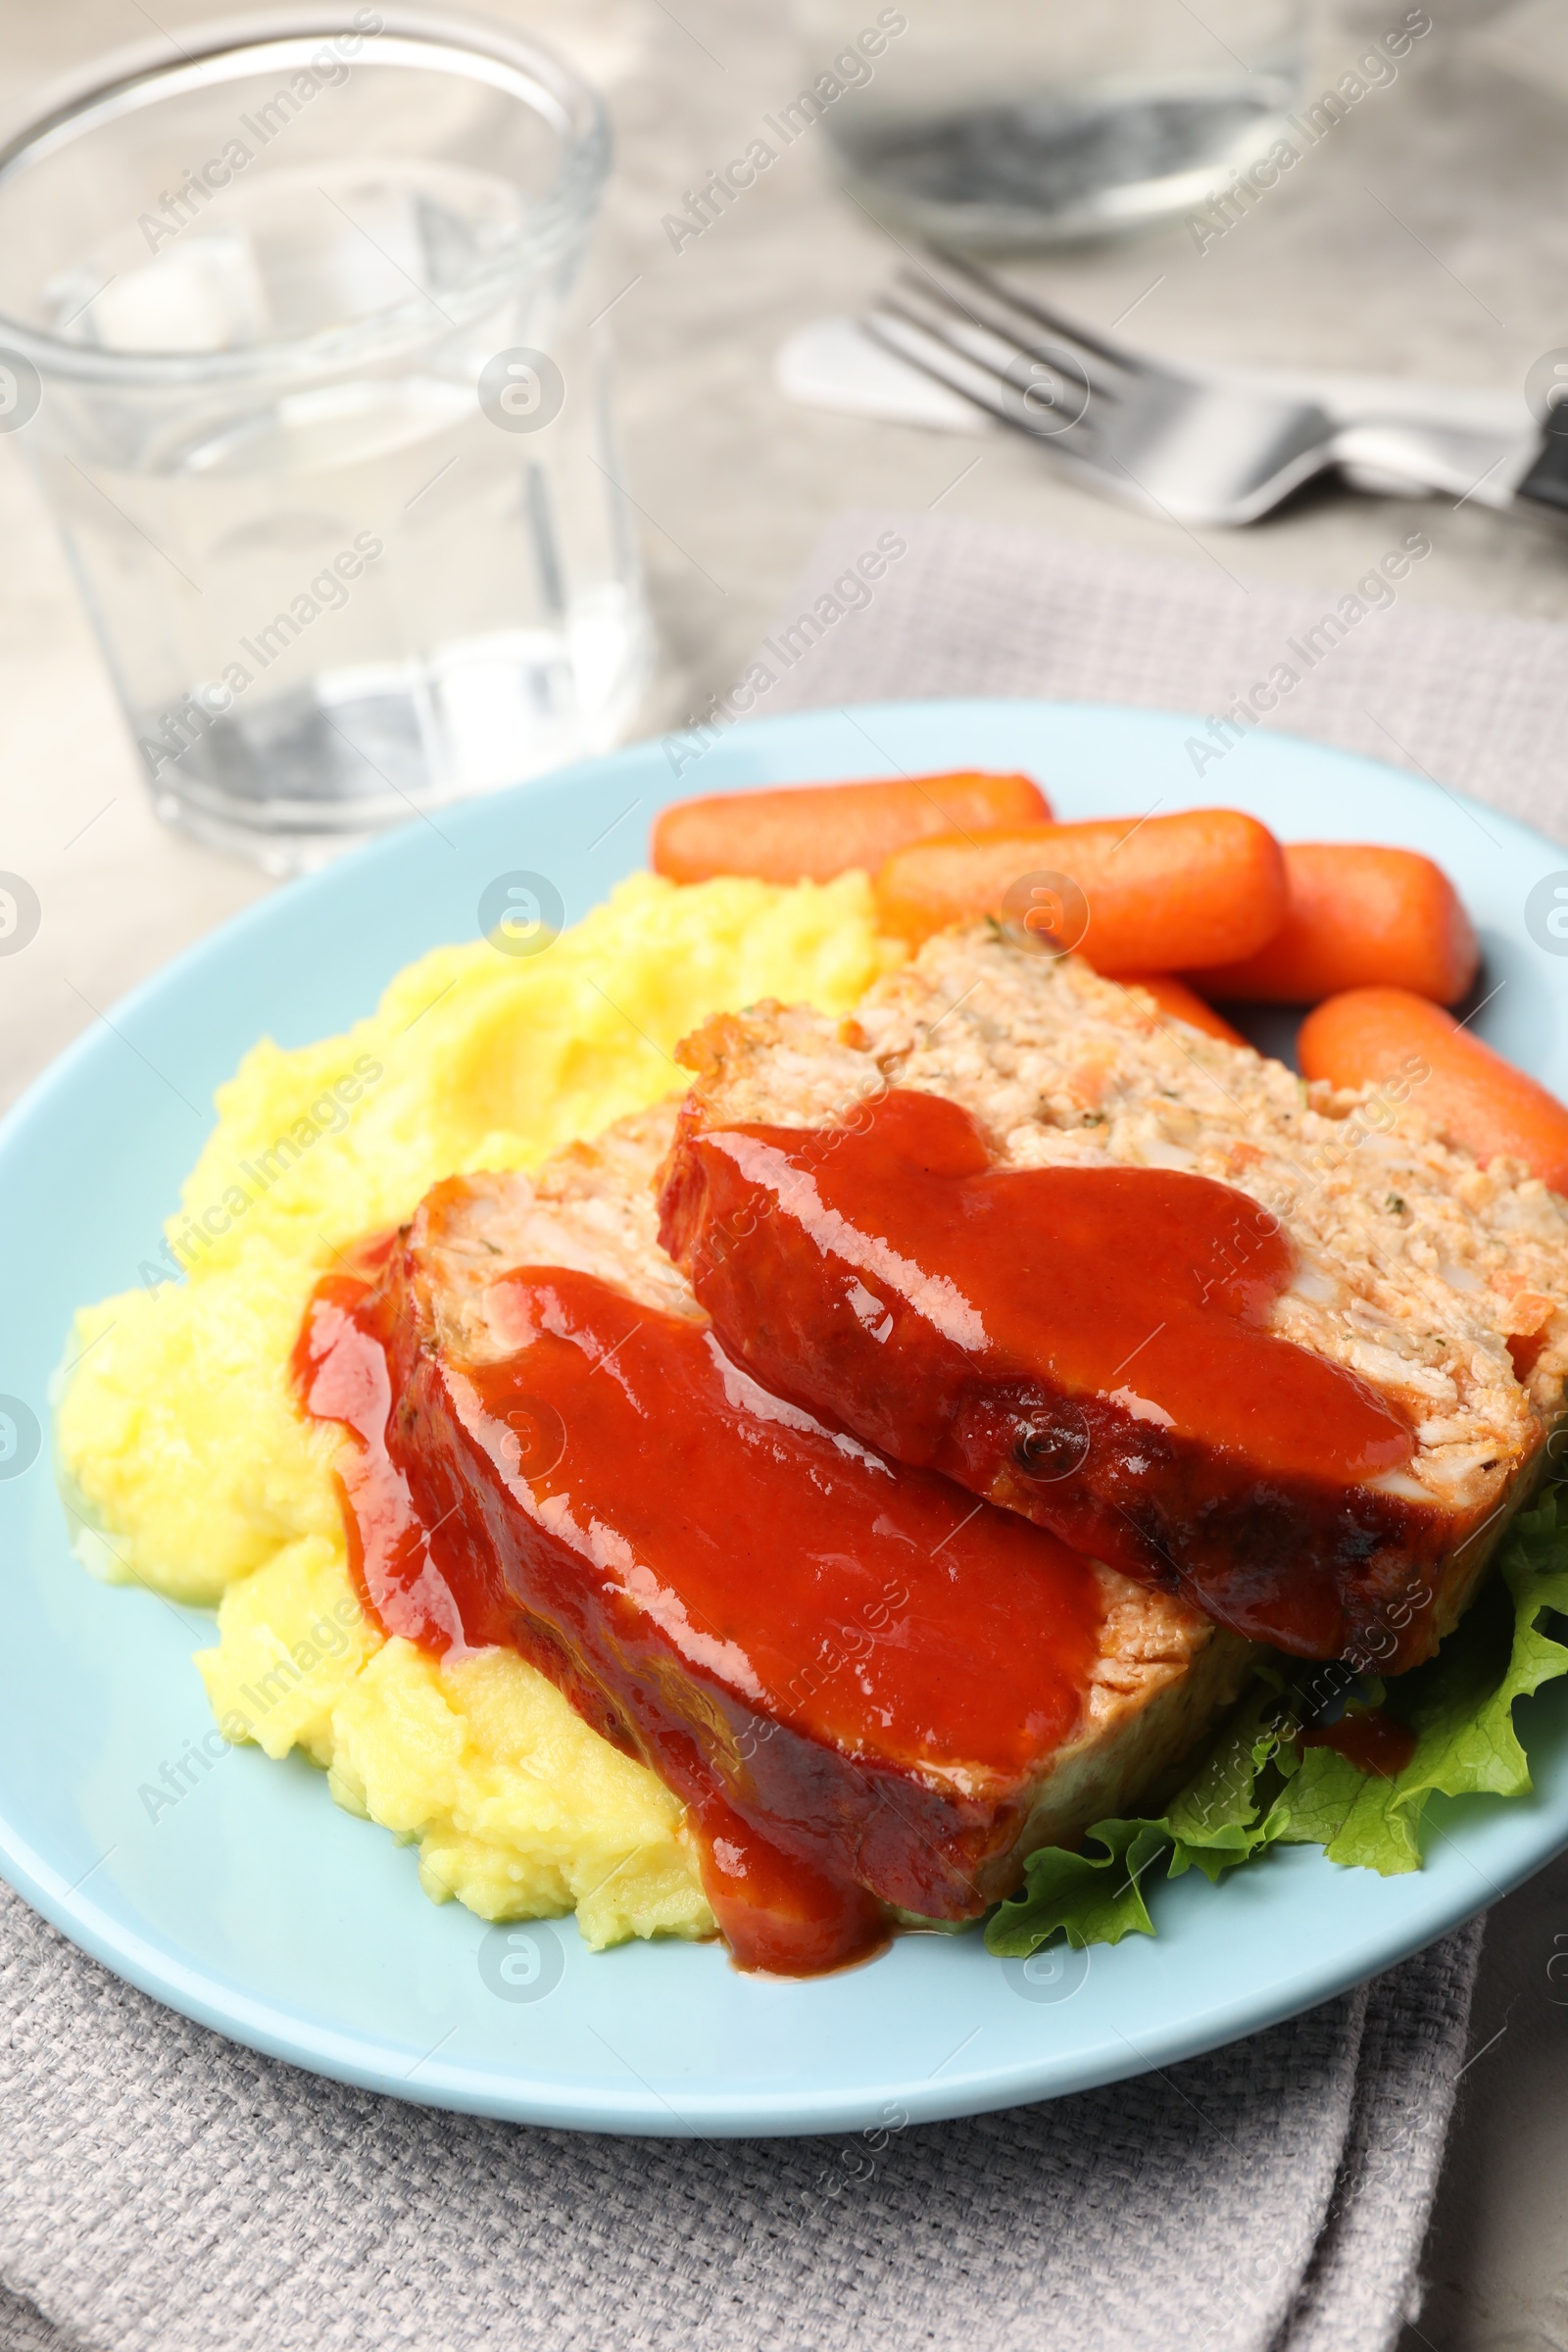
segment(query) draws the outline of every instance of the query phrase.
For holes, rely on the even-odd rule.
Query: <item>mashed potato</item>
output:
[[[436,1900],[454,1895],[488,1919],[568,1912],[596,1946],[633,1935],[711,1933],[679,1805],[658,1780],[592,1734],[548,1682],[509,1651],[447,1666],[377,1631],[361,1610],[347,1566],[330,1434],[298,1412],[287,1364],[312,1287],[344,1244],[406,1221],[429,1184],[451,1172],[533,1166],[561,1146],[680,1087],[672,1046],[710,1014],[769,995],[845,1011],[899,953],[876,935],[868,884],[857,874],[789,890],[733,878],[681,889],[639,874],[538,956],[514,957],[483,942],[436,950],[394,979],[375,1013],[345,1035],[288,1054],[264,1040],[217,1095],[218,1120],[141,1286],[79,1314],[71,1352],[77,1365],[56,1411],[59,1460],[80,1558],[98,1575],[218,1607],[219,1645],[198,1659],[221,1730],[279,1757],[297,1746],[326,1770],[336,1799],[418,1845],[421,1884]]]

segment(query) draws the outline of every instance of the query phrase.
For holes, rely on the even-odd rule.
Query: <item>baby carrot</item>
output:
[[[1118,974],[1121,985],[1140,988],[1152,997],[1160,1011],[1228,1044],[1245,1047],[1250,1042],[1180,978],[1172,974]]]
[[[887,858],[906,844],[937,834],[969,834],[1051,819],[1051,806],[1034,781],[1021,774],[956,772],[891,780],[796,787],[711,796],[676,804],[661,812],[652,831],[652,861],[656,872],[678,883],[700,882],[721,874],[745,875],[782,884],[826,880],[857,866],[874,874]]]
[[[1428,999],[1396,988],[1366,988],[1335,996],[1310,1013],[1300,1029],[1298,1052],[1303,1075],[1346,1088],[1387,1084],[1395,1101],[1408,1100],[1451,1142],[1467,1148],[1484,1163],[1500,1153],[1520,1159],[1553,1190],[1568,1195],[1568,1106],[1487,1046]]]
[[[1280,845],[1261,823],[1233,809],[1201,809],[1164,816],[1011,827],[972,841],[950,835],[895,852],[876,876],[879,916],[884,928],[914,943],[951,924],[994,913],[1028,942],[1058,953],[1076,949],[1102,973],[1182,970],[1250,956],[1281,926],[1288,897]]]
[[[1312,1004],[1352,988],[1392,985],[1446,1004],[1461,1001],[1473,983],[1479,960],[1479,947],[1467,913],[1447,876],[1430,858],[1409,850],[1366,845],[1284,844],[1290,896],[1285,921],[1272,940],[1247,960],[1195,974],[1195,984],[1213,997],[1252,1003]]]

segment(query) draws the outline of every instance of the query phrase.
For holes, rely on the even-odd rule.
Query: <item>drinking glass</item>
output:
[[[915,0],[877,12],[864,0],[794,0],[807,62],[801,101],[812,96],[850,190],[889,223],[948,246],[974,249],[1045,247],[1128,229],[1196,205],[1267,151],[1304,92],[1309,0],[1206,0],[1199,12],[1176,0]]]
[[[608,747],[628,724],[648,672],[650,637],[582,274],[610,150],[598,97],[542,46],[459,18],[345,3],[183,32],[178,62],[115,64],[0,147],[0,427],[18,432],[40,475],[164,818],[285,873],[418,811]]]

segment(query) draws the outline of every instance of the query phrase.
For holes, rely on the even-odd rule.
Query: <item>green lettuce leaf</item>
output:
[[[1373,1868],[1386,1876],[1420,1868],[1414,1819],[1395,1805],[1401,1779],[1385,1779],[1366,1773],[1329,1747],[1312,1747],[1302,1750],[1300,1768],[1270,1808],[1262,1843],[1317,1843],[1338,1863]]]
[[[1329,1746],[1300,1746],[1305,1670],[1297,1660],[1268,1660],[1195,1772],[1159,1817],[1095,1824],[1081,1852],[1047,1847],[1030,1858],[1022,1890],[993,1912],[985,1936],[993,1953],[1023,1957],[1059,1933],[1074,1946],[1117,1941],[1129,1932],[1155,1933],[1145,1892],[1162,1858],[1172,1879],[1196,1866],[1213,1882],[1276,1844],[1319,1843],[1333,1862],[1394,1875],[1421,1867],[1421,1817],[1431,1794],[1519,1796],[1532,1788],[1527,1760],[1512,1720],[1515,1701],[1568,1672],[1568,1647],[1544,1628],[1544,1617],[1568,1614],[1568,1489],[1554,1487],[1516,1520],[1496,1574],[1432,1661],[1388,1685],[1365,1685],[1351,1708],[1381,1706],[1416,1738],[1410,1761],[1393,1778],[1367,1773]]]
[[[1215,1883],[1226,1869],[1249,1860],[1263,1839],[1263,1791],[1296,1770],[1296,1753],[1290,1735],[1293,1693],[1278,1669],[1266,1663],[1194,1777],[1173,1799],[1160,1824],[1173,1847],[1167,1875],[1176,1878],[1195,1865]]]
[[[1046,1847],[1031,1859],[1027,1925],[1015,1929],[1005,1915],[1018,1911],[1018,1903],[1004,1903],[987,1927],[988,1947],[1000,1955],[1026,1957],[1059,1929],[1075,1948],[1098,1942],[1116,1943],[1130,1931],[1152,1935],[1154,1930],[1141,1891],[1142,1875],[1168,1845],[1162,1823],[1107,1820],[1091,1829],[1085,1842],[1104,1848],[1102,1856]]]

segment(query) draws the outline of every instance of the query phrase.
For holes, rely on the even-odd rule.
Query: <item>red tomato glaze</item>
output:
[[[549,1675],[594,1727],[651,1765],[692,1809],[714,1911],[742,1966],[807,1975],[866,1954],[887,1939],[888,1905],[941,1920],[974,1916],[1016,1879],[1009,1861],[1040,1765],[1078,1730],[1105,1603],[1091,1564],[1020,1519],[980,1504],[938,1476],[896,1466],[766,1395],[722,1357],[704,1324],[653,1310],[588,1274],[534,1267],[504,1273],[489,1294],[489,1323],[515,1346],[502,1360],[462,1366],[420,1341],[412,1248],[376,1286],[334,1276],[318,1287],[295,1357],[309,1412],[349,1432],[341,1469],[354,1565],[368,1608],[383,1628],[441,1653],[505,1642]]]
[[[1333,1725],[1309,1729],[1301,1735],[1302,1747],[1323,1746],[1334,1750],[1364,1772],[1386,1779],[1396,1778],[1413,1757],[1417,1743],[1416,1734],[1379,1709],[1346,1715]]]
[[[1438,1514],[1367,1484],[1412,1458],[1412,1431],[1363,1381],[1266,1329],[1270,1308],[1293,1275],[1293,1249],[1278,1223],[1246,1194],[1201,1176],[1145,1167],[998,1168],[973,1118],[949,1099],[895,1089],[838,1128],[810,1130],[747,1124],[697,1131],[678,1142],[665,1173],[661,1239],[689,1276],[723,1347],[765,1384],[906,1462],[934,1467],[1137,1576],[1184,1584],[1206,1611],[1244,1633],[1308,1655],[1337,1655],[1382,1620],[1382,1581],[1407,1579],[1409,1557],[1438,1541]]]

